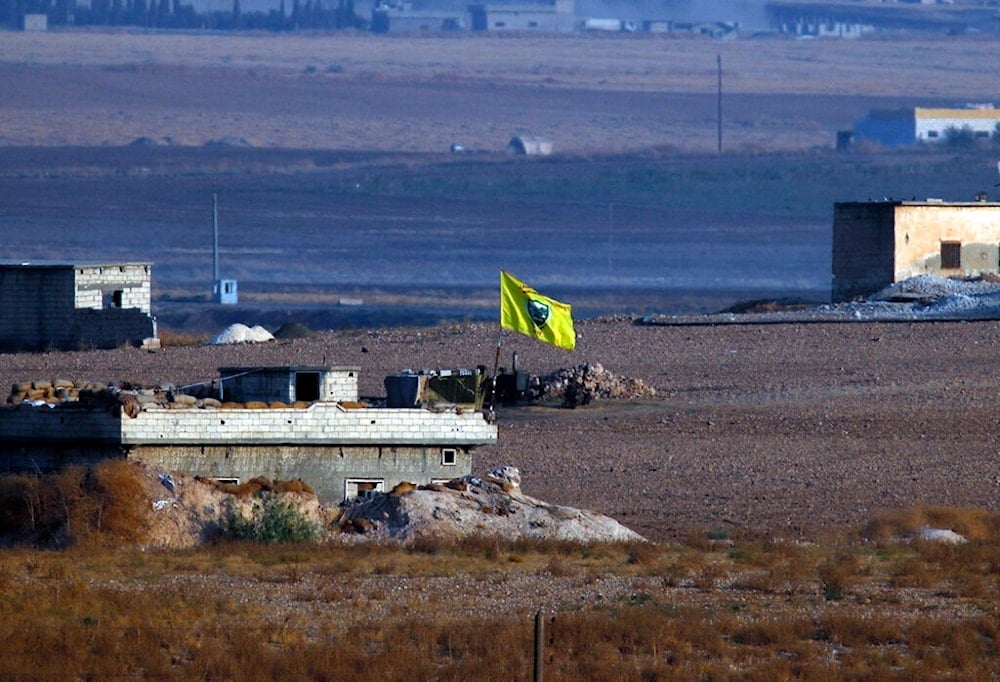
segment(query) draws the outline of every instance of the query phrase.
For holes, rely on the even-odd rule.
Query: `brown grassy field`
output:
[[[858,679],[990,679],[998,673],[997,571],[1000,518],[995,513],[947,507],[910,508],[872,518],[863,530],[826,536],[821,544],[698,532],[670,545],[603,545],[474,538],[458,542],[423,540],[406,548],[356,543],[262,545],[223,539],[207,549],[139,552],[149,503],[133,467],[109,462],[88,474],[72,470],[33,486],[28,478],[0,480],[0,531],[63,516],[74,546],[60,553],[10,548],[0,552],[0,629],[5,643],[0,672],[5,678],[316,679],[464,680],[489,676],[527,680],[536,664],[551,680]],[[898,540],[925,525],[953,527],[971,540],[960,545]],[[533,657],[532,614],[545,625],[540,659]],[[27,490],[35,515],[11,515],[23,509]]]

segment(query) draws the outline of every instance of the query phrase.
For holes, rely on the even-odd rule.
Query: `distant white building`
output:
[[[911,145],[917,143],[932,143],[946,140],[949,129],[959,130],[968,129],[975,138],[989,138],[1000,123],[1000,111],[991,103],[979,104],[968,104],[954,108],[933,108],[917,107],[894,110],[872,110],[866,118],[855,125],[853,133],[854,141],[866,140],[889,147]]]

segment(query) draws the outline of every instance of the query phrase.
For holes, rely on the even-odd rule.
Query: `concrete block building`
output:
[[[516,31],[570,32],[576,29],[575,0],[551,0],[551,2],[498,4],[474,4],[469,6],[472,31],[497,31],[501,32]]]
[[[388,490],[404,480],[421,485],[471,474],[473,448],[497,441],[497,427],[483,412],[453,403],[424,407],[419,400],[410,407],[378,407],[359,400],[356,367],[288,367],[226,368],[220,371],[220,383],[229,394],[225,401],[172,401],[151,392],[122,392],[111,403],[86,396],[63,402],[20,401],[0,408],[0,471],[53,470],[71,464],[85,464],[108,458],[138,459],[157,467],[237,484],[259,476],[287,480],[301,479],[312,486],[321,502],[335,504],[373,490]]]
[[[976,276],[988,273],[1000,273],[1000,203],[983,201],[971,202],[946,202],[938,200],[918,201],[849,202],[834,204],[832,268],[833,272],[832,297],[835,302],[873,293],[893,283],[922,274],[934,274],[944,276]]]
[[[0,261],[0,350],[27,350],[97,348],[117,347],[124,344],[157,345],[156,321],[151,315],[151,265],[147,263],[84,263]]]

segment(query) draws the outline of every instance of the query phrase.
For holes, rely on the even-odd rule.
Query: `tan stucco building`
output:
[[[918,201],[848,202],[835,204],[834,212],[832,262],[833,277],[832,297],[835,302],[873,293],[893,283],[923,274],[958,277],[1000,272],[1000,203],[983,201],[971,202],[946,202],[938,200]]]

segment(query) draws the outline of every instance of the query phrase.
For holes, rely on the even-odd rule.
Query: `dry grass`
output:
[[[47,477],[9,476],[0,480],[0,516],[5,534],[71,547],[61,553],[17,547],[0,552],[0,634],[6,643],[0,676],[201,678],[432,679],[458,680],[487,677],[526,679],[532,666],[532,615],[542,608],[547,632],[544,650],[546,677],[553,680],[690,679],[740,679],[876,679],[890,668],[897,679],[990,678],[998,673],[1000,586],[1000,514],[965,508],[922,507],[885,513],[862,529],[879,537],[876,542],[845,535],[810,544],[712,532],[694,533],[679,546],[615,545],[477,537],[451,541],[423,539],[407,547],[345,543],[264,545],[225,541],[197,550],[144,552],[127,549],[142,537],[148,501],[132,466],[112,460],[90,470],[74,469]],[[971,541],[959,544],[891,541],[928,522],[967,531]],[[280,489],[283,483],[261,480],[260,489]]]
[[[158,330],[158,336],[162,347],[172,347],[201,346],[208,340],[208,336],[204,334],[185,332],[162,328]]]
[[[873,679],[891,668],[895,679],[927,679],[949,674],[984,680],[997,672],[994,655],[1000,638],[996,565],[998,538],[994,535],[967,545],[945,547],[903,546],[891,554],[875,546],[826,546],[738,540],[693,548],[508,542],[486,538],[465,542],[424,542],[408,549],[379,546],[253,546],[230,542],[201,550],[155,553],[77,549],[62,553],[10,550],[0,554],[0,626],[7,654],[0,661],[0,676],[115,677],[282,679],[473,679],[477,678],[528,679],[532,664],[532,615],[542,597],[517,598],[517,591],[541,595],[557,584],[562,596],[545,608],[544,666],[548,680],[694,679],[740,679]],[[984,587],[975,595],[888,586],[886,578],[900,571],[922,570],[954,584],[976,580]],[[788,590],[738,579],[749,570],[777,572]],[[838,601],[822,599],[827,585],[838,585],[845,595]],[[698,576],[711,574],[713,585],[697,586]]]
[[[15,475],[0,478],[0,534],[30,544],[61,547],[81,541],[99,545],[130,543],[144,540],[148,527],[146,511],[149,507],[149,498],[134,466],[122,460],[106,460],[91,468],[71,467],[59,473],[41,476]]]

